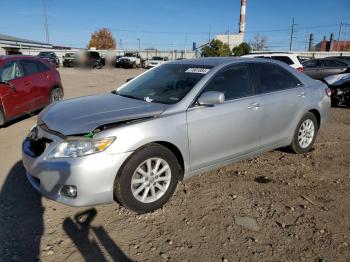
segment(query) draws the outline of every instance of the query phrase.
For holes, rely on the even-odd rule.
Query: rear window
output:
[[[271,59],[283,62],[289,65],[295,64],[294,63],[289,57],[285,56],[271,56]]]
[[[344,63],[339,61],[333,60],[325,60],[324,62],[324,66],[327,67],[345,67],[348,66]]]
[[[88,55],[90,55],[90,57],[98,59],[99,57],[100,59],[100,54],[97,52],[88,52]]]
[[[296,77],[286,70],[280,66],[276,64],[268,63],[255,63],[257,69],[260,92],[262,93],[266,93],[289,89],[302,85],[302,84]]]

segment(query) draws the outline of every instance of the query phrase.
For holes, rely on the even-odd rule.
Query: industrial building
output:
[[[244,40],[245,29],[246,21],[245,23],[246,13],[246,6],[247,0],[241,0],[240,16],[239,25],[239,33],[237,34],[229,34],[231,33],[224,34],[218,35],[214,38],[221,41],[229,46],[231,50],[236,46],[240,45]]]
[[[350,51],[350,41],[342,40],[334,40],[334,36],[333,33],[332,33],[329,40],[326,39],[326,37],[325,35],[322,41],[315,45],[314,50],[315,51]]]
[[[44,43],[26,39],[16,37],[2,34],[0,34],[0,54],[4,55],[9,54],[15,54],[23,51],[29,49],[50,49],[54,47],[50,44]]]

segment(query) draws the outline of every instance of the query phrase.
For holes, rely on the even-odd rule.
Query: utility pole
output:
[[[343,23],[341,21],[338,34],[337,45],[337,51],[339,51],[339,45],[340,37],[342,30]]]
[[[230,28],[228,24],[228,32],[227,30],[228,34],[227,32],[228,40],[228,44],[230,47]]]
[[[43,0],[44,8],[45,24],[46,41],[46,43],[49,43],[49,34],[48,23],[47,8],[46,4],[46,0]]]
[[[138,42],[138,50],[140,53],[141,46],[141,42],[140,38],[137,38]]]
[[[295,26],[296,26],[295,22],[295,18],[293,16],[292,25],[290,39],[289,51],[292,51],[294,37],[295,31]]]
[[[185,59],[187,56],[186,57],[187,52],[187,34],[186,32],[185,37],[184,51]]]
[[[309,39],[309,44],[308,51],[312,51],[311,50],[313,46],[314,35],[312,34],[310,34]]]

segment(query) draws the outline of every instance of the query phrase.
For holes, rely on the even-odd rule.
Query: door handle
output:
[[[258,103],[252,103],[246,108],[253,110],[258,110],[260,108],[260,104]]]
[[[305,92],[302,92],[298,94],[298,97],[305,98],[306,97]]]

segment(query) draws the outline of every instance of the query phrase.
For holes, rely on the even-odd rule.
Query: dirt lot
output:
[[[280,150],[266,153],[258,157],[195,177],[180,183],[174,196],[164,208],[153,213],[138,216],[115,204],[88,208],[72,208],[45,199],[35,192],[26,180],[21,160],[21,143],[28,130],[36,121],[36,116],[21,119],[0,130],[1,155],[0,184],[0,261],[31,261],[35,260],[52,261],[167,261],[350,261],[350,109],[334,108],[330,119],[320,133],[313,151],[304,155],[296,155]],[[60,69],[67,98],[110,91],[141,70],[100,70],[83,72],[72,69]]]

